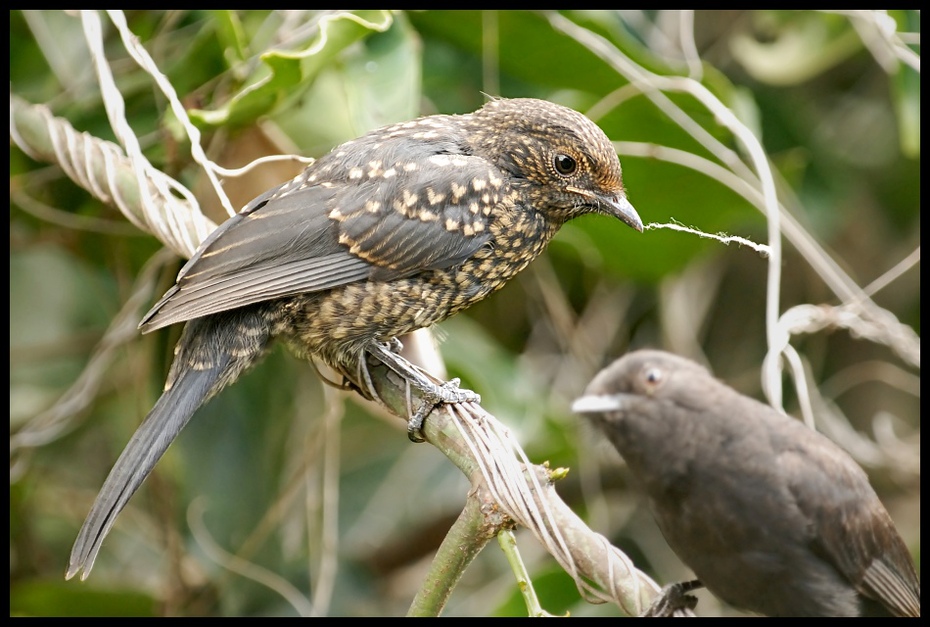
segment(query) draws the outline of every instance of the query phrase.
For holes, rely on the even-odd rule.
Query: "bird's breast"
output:
[[[470,257],[452,267],[428,270],[388,281],[360,281],[329,291],[292,297],[286,304],[291,327],[285,335],[304,352],[318,355],[330,365],[353,363],[372,341],[382,341],[433,325],[482,300],[503,286],[542,252],[555,231],[536,212],[512,211],[500,214],[490,227],[491,239]]]

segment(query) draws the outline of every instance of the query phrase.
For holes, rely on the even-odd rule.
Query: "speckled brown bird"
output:
[[[920,585],[910,554],[862,469],[838,445],[799,422],[731,389],[695,362],[662,351],[644,350],[628,354],[598,374],[572,408],[589,416],[613,443],[648,496],[649,507],[669,545],[714,595],[737,608],[772,616],[920,616]]]
[[[88,576],[102,542],[123,507],[198,407],[255,363],[275,337],[284,340],[301,355],[319,358],[367,394],[365,354],[369,353],[440,403],[474,399],[473,393],[432,384],[389,348],[392,338],[441,321],[479,301],[501,287],[540,254],[564,222],[587,213],[607,214],[640,231],[643,223],[625,197],[618,157],[606,135],[583,115],[561,106],[534,99],[495,99],[472,114],[430,116],[381,128],[335,148],[291,181],[261,195],[210,235],[182,270],[175,285],[144,318],[140,327],[147,332],[178,322],[186,322],[163,393],[114,466],[91,509],[72,550],[67,576]]]

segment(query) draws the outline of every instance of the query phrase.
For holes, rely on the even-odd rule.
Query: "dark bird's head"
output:
[[[573,403],[572,410],[587,417],[611,442],[642,482],[649,483],[655,479],[664,481],[700,453],[702,443],[716,440],[714,421],[700,418],[715,410],[717,404],[726,401],[738,402],[736,392],[711,375],[707,369],[692,361],[667,352],[646,349],[628,353],[598,373],[588,386],[584,394]],[[751,399],[740,399],[755,404]]]
[[[475,151],[483,155],[514,177],[514,184],[527,194],[533,206],[546,214],[549,219],[558,224],[587,213],[599,213],[617,218],[638,231],[643,231],[642,221],[626,197],[622,179],[620,162],[611,142],[601,129],[585,116],[571,109],[545,101],[532,99],[495,99],[472,114],[468,141]]]
[[[638,413],[637,409],[646,402],[654,406],[697,410],[704,409],[715,395],[709,392],[721,393],[726,389],[724,385],[712,377],[706,369],[694,362],[669,353],[653,350],[640,350],[625,355],[603,370],[588,385],[584,395],[574,402],[573,411],[591,416],[596,421],[618,422],[626,417]],[[697,387],[691,383],[699,379],[703,384]]]

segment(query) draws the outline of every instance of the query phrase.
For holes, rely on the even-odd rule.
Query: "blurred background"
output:
[[[794,416],[810,403],[820,429],[841,443],[863,465],[918,563],[920,556],[919,332],[920,170],[919,12],[389,12],[137,12],[124,14],[129,29],[140,39],[201,130],[209,159],[236,168],[264,155],[290,153],[314,157],[377,126],[428,114],[471,112],[492,96],[544,98],[585,112],[617,143],[629,197],[646,224],[675,224],[770,243],[756,166],[733,128],[753,133],[764,151],[783,208],[780,277],[770,275],[770,259],[750,248],[662,228],[636,232],[609,218],[587,217],[566,225],[544,256],[499,293],[435,329],[449,374],[482,396],[484,407],[511,428],[533,462],[571,469],[556,490],[574,510],[662,585],[690,576],[661,537],[613,449],[567,408],[599,369],[632,348],[659,347],[699,360],[740,391],[765,401],[762,363],[775,337],[787,332],[809,391],[784,374],[784,406]],[[174,281],[183,259],[159,253],[162,243],[74,184],[60,167],[32,159],[10,141],[10,615],[404,615],[434,552],[463,505],[470,482],[432,446],[409,444],[403,422],[323,385],[310,366],[278,347],[265,362],[202,409],[123,513],[86,583],[62,579],[72,543],[102,481],[163,385],[180,326],[143,336],[132,330],[140,317]],[[14,10],[10,14],[11,94],[52,111],[93,136],[114,141],[79,14]],[[126,117],[151,163],[194,191],[206,214],[218,223],[226,218],[153,78],[131,60],[109,16],[101,13],[106,61],[126,102]],[[445,615],[526,615],[517,585],[500,551],[492,543],[464,573]],[[558,615],[618,615],[617,607],[583,602],[572,581],[530,535],[516,534],[543,608]],[[273,163],[224,182],[235,208],[300,171],[295,163]],[[698,614],[733,613],[702,592]]]

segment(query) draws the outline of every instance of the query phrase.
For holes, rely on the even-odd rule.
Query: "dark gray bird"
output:
[[[909,552],[861,468],[836,444],[803,424],[733,390],[696,363],[662,351],[644,350],[627,354],[599,373],[572,408],[586,415],[607,435],[647,494],[650,508],[669,545],[711,592],[734,607],[771,616],[920,616],[920,584]]]
[[[144,333],[178,322],[186,322],[163,393],[111,470],[77,537],[66,576],[88,576],[101,545],[120,511],[198,408],[260,359],[274,339],[282,339],[299,354],[321,359],[369,397],[375,393],[367,381],[366,355],[372,355],[438,403],[474,400],[475,394],[434,384],[388,348],[393,338],[441,321],[478,302],[500,288],[538,256],[565,222],[590,212],[611,216],[642,232],[642,221],[626,198],[617,154],[604,132],[580,113],[545,101],[529,99],[495,99],[471,114],[431,116],[382,128],[335,148],[291,181],[261,195],[212,233],[182,270],[175,285],[141,321]],[[418,413],[411,422],[411,435],[419,432]]]

